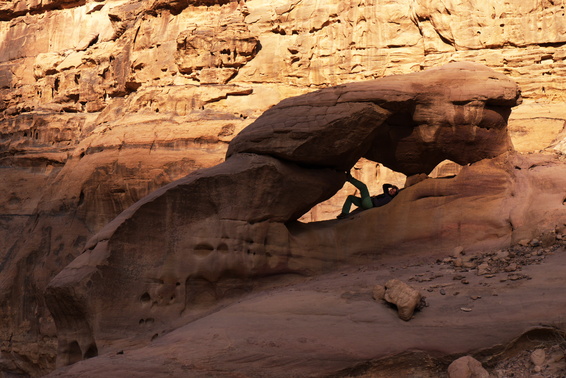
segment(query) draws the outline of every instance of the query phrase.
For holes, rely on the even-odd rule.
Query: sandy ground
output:
[[[566,346],[562,333],[566,328],[566,249],[563,241],[545,248],[536,242],[504,251],[487,252],[471,256],[463,255],[427,257],[385,256],[365,266],[348,267],[316,277],[283,277],[276,280],[277,284],[257,290],[229,303],[212,313],[175,330],[161,334],[145,346],[132,346],[112,351],[54,372],[49,376],[56,377],[102,376],[109,377],[276,377],[351,376],[384,377],[388,376],[445,377],[448,364],[462,355],[470,354],[477,358],[494,377],[566,377],[564,354]],[[409,321],[399,319],[395,308],[372,298],[373,287],[395,277],[419,290],[426,298],[426,306]],[[544,349],[544,363],[537,368],[529,358],[535,349]]]

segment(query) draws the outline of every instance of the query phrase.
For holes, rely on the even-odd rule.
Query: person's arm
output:
[[[399,192],[400,191],[398,187],[394,185],[390,184],[384,184],[383,187],[383,195],[392,198],[394,198]],[[394,190],[393,194],[389,191]]]

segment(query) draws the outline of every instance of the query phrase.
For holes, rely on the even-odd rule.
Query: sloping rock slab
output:
[[[444,270],[430,258],[413,259],[409,264],[401,257],[390,256],[380,262],[360,268],[347,269],[251,295],[217,312],[155,339],[149,346],[138,348],[126,347],[54,372],[49,377],[80,377],[94,373],[111,377],[124,375],[139,377],[194,376],[266,376],[275,377],[324,376],[361,363],[411,351],[423,351],[434,357],[459,356],[483,349],[496,347],[502,350],[505,344],[525,332],[542,324],[550,324],[564,329],[563,309],[566,304],[563,293],[566,282],[566,250],[560,249],[541,264],[525,267],[523,272],[532,279],[500,282],[500,277],[490,279],[469,274],[469,284],[454,282],[452,270]],[[442,296],[438,290],[427,292],[428,306],[409,323],[399,319],[394,309],[383,306],[371,299],[371,288],[376,282],[394,278],[405,280],[426,272],[439,277],[422,284],[421,290],[436,285],[444,287],[448,294]],[[469,312],[461,311],[462,306],[472,308]]]

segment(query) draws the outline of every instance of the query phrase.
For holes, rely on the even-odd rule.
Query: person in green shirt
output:
[[[386,205],[388,203],[398,194],[399,190],[397,186],[389,184],[383,184],[383,193],[376,196],[370,196],[367,186],[362,182],[352,177],[348,171],[346,180],[356,187],[360,192],[360,197],[349,195],[346,199],[341,212],[337,217],[339,219],[345,218],[350,213],[350,209],[353,204],[360,208],[365,210]]]

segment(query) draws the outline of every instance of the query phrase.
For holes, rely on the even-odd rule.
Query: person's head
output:
[[[397,195],[399,191],[398,187],[396,186],[392,186],[390,187],[389,187],[388,191],[389,195],[393,197]]]

